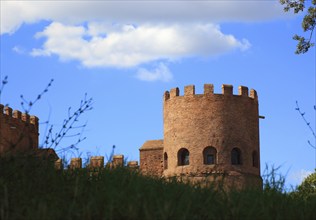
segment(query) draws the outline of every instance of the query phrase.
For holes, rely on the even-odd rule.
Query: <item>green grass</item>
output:
[[[79,171],[56,171],[51,164],[40,160],[30,158],[26,159],[2,158],[0,162],[0,219],[122,219],[187,219],[191,220],[198,219],[315,219],[316,197],[301,197],[292,193],[287,193],[271,185],[262,191],[247,190],[238,192],[232,191],[228,193],[172,181],[167,182],[162,180],[142,176],[125,168],[120,168],[112,170],[104,169],[95,175],[90,175],[88,170],[83,169]]]

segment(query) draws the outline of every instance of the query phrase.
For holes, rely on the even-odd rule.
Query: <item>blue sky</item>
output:
[[[203,83],[214,83],[216,93],[221,93],[221,84],[232,84],[236,94],[238,85],[244,85],[257,90],[259,97],[259,112],[267,118],[260,120],[261,161],[262,172],[266,163],[270,165],[281,166],[281,172],[287,175],[287,185],[296,185],[306,173],[313,171],[315,164],[315,151],[308,145],[307,140],[315,141],[295,109],[295,101],[298,100],[301,108],[315,129],[315,120],[315,47],[303,55],[295,55],[296,42],[291,38],[295,33],[302,34],[301,25],[302,15],[295,16],[291,13],[285,14],[278,1],[114,1],[1,1],[1,79],[6,75],[10,78],[1,96],[1,103],[8,104],[15,109],[21,109],[20,94],[32,100],[41,92],[52,77],[55,81],[47,94],[32,109],[31,114],[37,115],[41,121],[46,121],[50,114],[50,121],[57,129],[67,115],[68,106],[77,107],[86,92],[94,100],[93,109],[82,117],[80,122],[88,124],[83,134],[88,138],[78,146],[83,157],[89,152],[93,155],[109,155],[112,145],[116,145],[115,153],[125,155],[130,160],[139,160],[139,148],[148,139],[163,139],[162,96],[164,91],[176,87],[183,93],[183,86],[192,84],[196,85],[196,93],[202,93]],[[46,125],[41,125],[40,141],[42,141]],[[67,146],[76,140],[67,138],[62,146]]]

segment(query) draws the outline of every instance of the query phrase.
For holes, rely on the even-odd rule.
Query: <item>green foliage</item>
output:
[[[225,192],[221,191],[216,191],[211,188],[194,187],[174,180],[166,181],[156,178],[144,177],[138,173],[125,168],[120,168],[113,170],[103,169],[93,174],[86,169],[71,171],[56,171],[51,163],[35,158],[0,158],[0,219],[127,219],[213,219],[313,219],[316,205],[316,197],[306,200],[300,197],[293,197],[281,190],[273,190],[273,183],[269,184],[269,190],[250,190]]]
[[[316,169],[315,172],[311,174],[307,177],[304,180],[299,186],[297,190],[299,194],[300,194],[306,197],[312,196],[316,196]]]
[[[304,32],[309,32],[309,36],[306,38],[302,36],[300,36],[296,34],[293,36],[293,39],[298,41],[297,48],[295,52],[297,54],[302,54],[308,52],[309,49],[314,46],[314,42],[311,42],[313,34],[314,29],[315,31],[316,21],[316,0],[311,0],[311,5],[308,9],[305,16],[304,17],[302,23],[302,28]],[[287,12],[291,9],[293,9],[295,14],[301,12],[303,12],[306,6],[306,4],[305,0],[280,0],[280,4],[285,5],[284,7],[284,11]]]

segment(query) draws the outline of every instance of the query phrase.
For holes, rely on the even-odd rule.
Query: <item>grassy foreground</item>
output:
[[[125,168],[120,168],[113,170],[104,169],[97,175],[89,175],[86,169],[74,172],[54,170],[53,166],[38,159],[24,159],[0,158],[0,219],[94,219],[182,219],[263,219],[315,219],[316,197],[303,197],[293,193],[286,193],[279,189],[275,188],[271,185],[262,191],[249,191],[224,193],[207,188],[193,187],[182,183],[172,182],[166,182],[160,179],[155,179],[142,176]]]

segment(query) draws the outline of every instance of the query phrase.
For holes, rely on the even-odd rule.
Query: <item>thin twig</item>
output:
[[[42,92],[39,94],[37,96],[34,100],[35,101],[27,101],[22,94],[21,96],[20,94],[20,98],[22,99],[21,104],[22,107],[25,113],[29,113],[33,105],[41,99],[44,94],[48,92],[49,87],[51,87],[54,80],[55,79],[51,79],[50,81]],[[24,106],[25,102],[27,105],[27,107]]]
[[[297,110],[306,124],[309,129],[314,137],[315,141],[316,141],[316,135],[314,129],[312,127],[310,121],[309,123],[305,117],[305,112],[302,112],[298,104],[298,101],[296,101],[296,106],[295,110]],[[316,149],[315,145],[311,144],[310,140],[308,140],[309,145],[316,150]],[[316,110],[315,106],[314,109]]]

